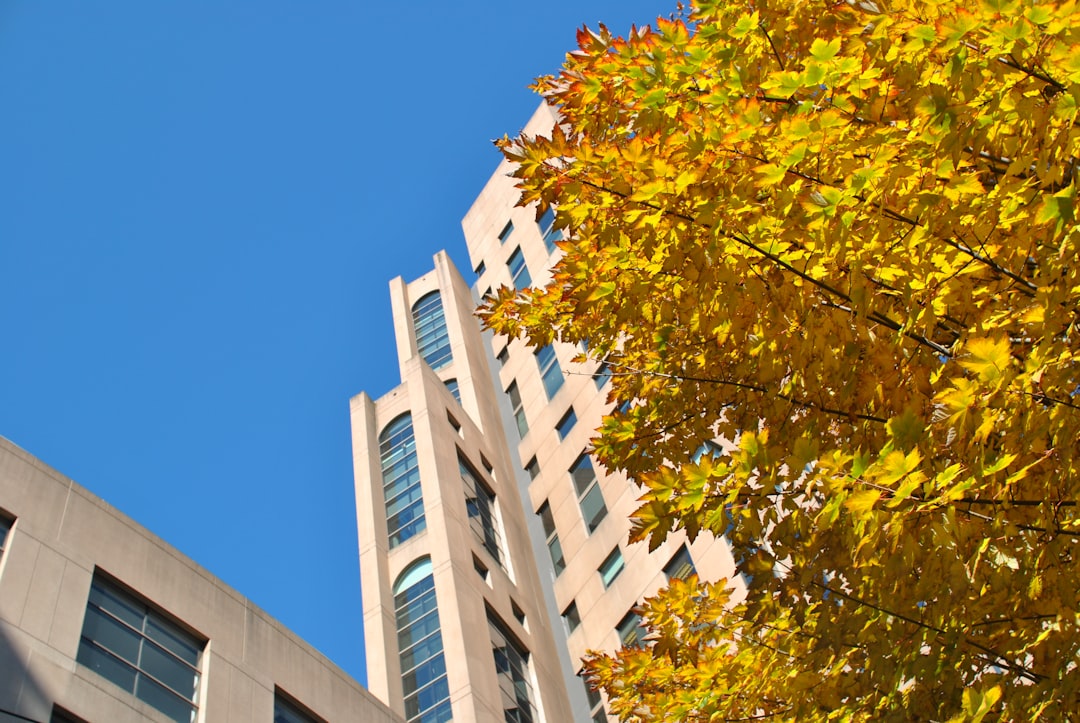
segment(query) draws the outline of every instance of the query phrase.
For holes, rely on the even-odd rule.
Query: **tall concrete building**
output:
[[[8,441],[0,437],[0,723],[336,723],[340,721],[398,723],[402,720],[329,660],[228,586],[129,518]]]
[[[602,698],[586,689],[578,674],[586,650],[612,650],[639,642],[642,632],[632,608],[671,578],[695,572],[707,581],[734,576],[734,565],[724,541],[703,537],[691,544],[676,534],[652,554],[644,544],[628,545],[629,518],[641,493],[620,474],[608,473],[588,455],[589,441],[607,408],[608,374],[599,362],[574,363],[581,348],[557,342],[540,350],[481,330],[473,313],[485,293],[499,286],[544,285],[559,252],[550,211],[537,219],[536,208],[520,208],[510,165],[502,162],[465,217],[463,227],[475,279],[471,288],[443,252],[435,256],[435,270],[410,283],[396,278],[390,287],[402,384],[374,402],[365,393],[353,398],[351,409],[367,660],[386,662],[369,672],[369,688],[409,722],[488,721],[526,722],[607,721]],[[542,105],[524,130],[528,134],[547,133],[555,121],[550,109]]]

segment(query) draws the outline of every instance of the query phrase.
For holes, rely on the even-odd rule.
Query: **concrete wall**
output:
[[[15,520],[0,565],[0,709],[21,717],[12,720],[48,721],[54,704],[92,723],[122,723],[166,720],[165,716],[76,661],[88,593],[96,570],[122,583],[154,609],[207,640],[200,662],[201,676],[197,720],[213,723],[271,723],[276,687],[326,721],[364,721],[390,723],[401,720],[330,661],[232,589],[129,518],[8,441],[0,438],[0,509]]]

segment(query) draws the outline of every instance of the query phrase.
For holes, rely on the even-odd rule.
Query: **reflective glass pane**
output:
[[[191,723],[195,717],[195,707],[188,701],[180,698],[144,675],[140,675],[135,693],[137,697],[161,712],[177,723]]]
[[[201,648],[195,642],[190,635],[153,613],[149,613],[146,628],[147,636],[158,643],[178,657],[193,666],[197,665]]]
[[[591,533],[598,527],[600,523],[607,515],[607,511],[600,488],[598,484],[594,484],[587,494],[580,501],[581,509],[588,529]]]
[[[131,630],[122,623],[108,616],[104,613],[94,608],[88,608],[84,619],[83,636],[96,642],[99,646],[108,650],[132,664],[137,664],[141,635]]]
[[[84,638],[80,642],[77,658],[78,663],[92,670],[104,678],[130,692],[134,691],[136,671],[132,666],[128,665],[96,647]]]
[[[188,699],[193,696],[197,688],[198,676],[187,664],[151,643],[144,644],[139,667],[154,678]]]

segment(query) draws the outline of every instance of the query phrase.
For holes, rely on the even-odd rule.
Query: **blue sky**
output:
[[[543,3],[365,3],[334,0],[2,0],[0,15],[0,433],[130,515],[270,612],[363,682],[365,677],[347,400],[362,390],[377,397],[397,384],[387,281],[423,274],[441,247],[468,273],[460,220],[499,160],[489,140],[520,129],[539,101],[526,87],[534,76],[556,71],[581,25],[602,22],[620,33],[674,10],[674,3],[631,0],[555,0]]]

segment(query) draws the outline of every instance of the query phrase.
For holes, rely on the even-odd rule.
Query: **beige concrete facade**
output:
[[[565,559],[565,569],[556,575],[549,555],[537,556],[544,576],[553,583],[554,601],[560,613],[574,606],[581,623],[571,632],[563,626],[561,639],[575,670],[580,670],[580,660],[588,650],[615,650],[623,644],[616,627],[644,597],[653,594],[666,583],[665,567],[685,544],[698,576],[709,581],[736,577],[735,566],[725,541],[703,535],[689,545],[682,533],[674,535],[651,554],[645,544],[628,545],[629,517],[636,508],[641,491],[619,474],[608,474],[598,463],[593,465],[607,514],[591,533],[570,470],[589,447],[589,442],[608,408],[607,386],[592,377],[600,365],[595,359],[581,364],[571,361],[583,351],[580,347],[557,342],[552,346],[565,380],[549,400],[535,353],[521,341],[489,336],[493,357],[504,359],[498,371],[498,387],[504,390],[516,383],[529,432],[519,438],[514,420],[508,420],[508,436],[516,442],[516,458],[537,473],[529,485],[525,502],[532,514],[547,503]],[[479,272],[474,288],[481,294],[511,283],[510,258],[516,248],[522,252],[534,286],[544,285],[550,278],[550,270],[560,251],[550,251],[538,226],[535,206],[517,207],[518,194],[509,163],[501,163],[462,221],[472,267]],[[551,109],[542,105],[524,129],[527,135],[546,134],[556,121]],[[598,568],[617,547],[625,566],[607,587]],[[564,436],[556,428],[571,408],[577,422]],[[599,705],[589,709],[594,720],[603,720]],[[503,232],[511,222],[514,230],[507,237]]]
[[[482,333],[473,312],[482,297],[500,286],[524,283],[522,261],[533,286],[546,284],[559,251],[546,242],[534,208],[516,208],[519,195],[506,162],[501,163],[462,222],[476,281],[471,292],[443,252],[435,256],[435,270],[407,285],[400,278],[390,283],[402,385],[375,402],[362,393],[351,401],[362,585],[368,661],[386,659],[385,668],[368,673],[372,691],[401,714],[404,710],[393,583],[416,559],[431,558],[447,665],[447,677],[454,721],[605,721],[602,699],[588,695],[578,675],[586,650],[616,650],[625,640],[618,626],[633,619],[632,608],[665,584],[670,562],[688,552],[697,575],[709,581],[735,577],[735,566],[725,541],[703,536],[691,544],[678,533],[652,554],[644,544],[628,545],[629,521],[641,492],[619,474],[610,474],[593,462],[594,481],[584,495],[578,487],[587,476],[589,442],[609,405],[605,380],[594,380],[599,361],[573,362],[583,349],[555,342],[552,354],[539,355],[522,342]],[[405,411],[412,413],[427,530],[391,549],[379,452],[379,434]],[[532,718],[499,710],[484,610],[494,610],[530,652],[531,675],[540,694]],[[509,561],[504,571],[488,557],[469,528],[457,465],[458,452],[474,461],[482,458],[498,501],[499,517]],[[411,309],[436,288],[441,292],[454,361],[435,372],[424,362]],[[529,134],[547,134],[556,120],[550,109],[542,105],[524,130]],[[516,625],[509,601],[525,612],[526,626]],[[460,403],[445,388],[448,379],[458,379]],[[409,721],[441,723],[445,718],[416,714]],[[492,571],[485,579],[475,572],[473,557]],[[552,539],[561,547],[563,564],[556,570]],[[613,555],[622,559],[621,569],[601,568]],[[549,512],[553,529],[545,527],[540,511]],[[571,409],[577,423],[566,424]],[[606,515],[597,513],[600,496]],[[579,469],[577,486],[571,472]]]
[[[199,645],[192,723],[270,723],[275,720],[275,697],[283,698],[314,721],[395,723],[401,719],[330,661],[232,589],[129,518],[8,441],[0,438],[0,514],[9,530],[0,543],[0,721],[31,721],[70,720],[100,723],[164,722],[174,720],[78,660],[92,586],[112,585],[151,611],[149,615],[189,634]]]
[[[503,721],[516,714],[523,720],[559,722],[572,720],[561,663],[536,564],[526,518],[502,425],[499,390],[495,390],[480,330],[472,314],[476,304],[466,283],[444,253],[439,253],[433,271],[407,285],[399,278],[390,284],[402,384],[374,402],[365,393],[352,398],[351,407],[360,562],[368,661],[386,662],[369,671],[369,689],[410,721],[447,720],[434,709],[443,694],[423,702],[404,688],[402,668],[395,584],[418,560],[430,560],[444,658],[420,690],[446,689],[454,721]],[[410,414],[425,527],[391,548],[379,436],[404,414]],[[529,709],[509,713],[502,695],[490,620],[495,619],[526,654]],[[436,372],[421,358],[412,309],[433,291],[439,292],[451,359]],[[465,460],[493,496],[493,540],[488,547],[477,533],[459,460]],[[456,379],[460,403],[446,385]]]

